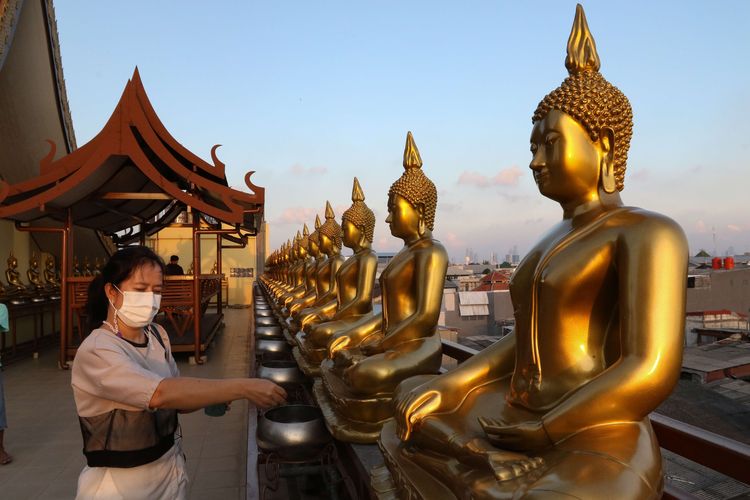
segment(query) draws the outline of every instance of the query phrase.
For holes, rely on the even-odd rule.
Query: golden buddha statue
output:
[[[571,76],[541,101],[533,116],[530,166],[540,193],[562,205],[563,217],[529,252],[514,273],[510,286],[516,321],[515,331],[445,374],[435,377],[414,377],[401,384],[394,395],[395,419],[383,428],[379,443],[392,477],[388,480],[381,470],[373,475],[373,484],[382,491],[390,480],[398,495],[413,498],[596,498],[639,499],[660,498],[663,483],[660,450],[647,416],[669,395],[679,376],[682,355],[688,248],[680,226],[664,216],[624,205],[620,199],[632,126],[632,112],[627,98],[601,76],[595,44],[579,4],[569,42],[566,66]]]
[[[327,202],[325,213],[326,222],[320,226],[317,232],[317,237],[320,253],[327,257],[320,262],[316,271],[316,299],[309,307],[297,311],[294,322],[295,327],[293,333],[297,333],[300,329],[314,321],[320,321],[320,318],[328,318],[335,312],[337,301],[337,290],[336,275],[344,260],[341,255],[342,231],[335,219],[335,215],[329,202]]]
[[[74,255],[73,262],[73,276],[76,277],[80,277],[82,276],[82,272],[79,263],[78,257]]]
[[[20,274],[17,268],[18,262],[12,251],[11,251],[8,259],[7,260],[7,266],[5,273],[6,279],[9,285],[8,292],[11,293],[15,293],[26,294],[28,291],[27,287],[20,281]]]
[[[35,252],[32,252],[29,263],[29,267],[27,270],[27,278],[32,288],[38,291],[42,291],[46,288],[42,280],[39,269],[39,261]]]
[[[342,332],[329,344],[329,358],[321,362],[321,379],[316,380],[313,391],[331,431],[337,439],[362,443],[375,442],[384,422],[393,416],[391,401],[396,386],[404,379],[417,375],[438,373],[442,357],[441,341],[436,329],[441,303],[448,257],[444,247],[432,237],[437,199],[436,187],[421,171],[422,161],[412,136],[408,132],[404,156],[405,173],[390,187],[387,222],[393,235],[404,241],[404,246],[394,257],[380,276],[383,304],[381,313]],[[335,339],[335,350],[330,348]]]
[[[304,289],[302,295],[287,303],[287,308],[290,319],[301,309],[311,304],[316,300],[317,294],[317,277],[319,268],[323,265],[323,257],[319,250],[317,229],[313,234],[308,234],[307,226],[305,225],[302,239],[300,242],[300,248],[305,248],[308,256],[305,262],[304,269]]]
[[[296,337],[299,346],[295,351],[295,358],[302,369],[308,376],[320,375],[319,365],[326,355],[328,342],[333,334],[346,329],[367,315],[372,316],[372,297],[377,265],[377,255],[372,249],[375,221],[374,213],[364,202],[365,198],[357,178],[355,176],[352,195],[353,205],[342,215],[343,231],[343,244],[354,251],[353,255],[343,263],[336,274],[335,300],[321,306],[302,319],[302,331]]]
[[[60,289],[60,281],[55,266],[54,260],[50,255],[46,260],[45,264],[45,268],[43,272],[44,280],[48,288],[56,289]]]
[[[90,261],[88,256],[85,256],[83,262],[83,268],[82,275],[85,277],[91,277],[94,275],[93,274],[91,270],[91,266]]]
[[[307,293],[309,283],[306,278],[308,274],[309,266],[315,266],[315,262],[308,256],[309,235],[306,223],[304,226],[304,237],[298,231],[294,241],[290,256],[291,260],[290,272],[293,278],[293,287],[291,291],[281,295],[279,303],[284,306],[288,306],[295,300],[303,296]]]

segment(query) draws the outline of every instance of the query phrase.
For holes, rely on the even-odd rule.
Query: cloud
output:
[[[310,225],[314,223],[316,213],[318,213],[315,208],[305,207],[291,207],[283,210],[283,211],[278,218],[278,223],[287,224],[300,224],[307,223]]]
[[[698,220],[695,224],[694,228],[696,232],[701,233],[706,233],[708,229],[704,221],[702,220]]]
[[[520,177],[524,175],[523,171],[518,166],[512,166],[501,170],[493,176],[489,177],[479,172],[467,170],[461,173],[458,180],[458,184],[472,185],[476,187],[483,188],[494,186],[513,186],[517,185]]]
[[[742,228],[740,226],[733,224],[728,224],[727,227],[728,230],[732,232],[742,232]]]
[[[320,166],[306,167],[298,163],[295,163],[289,167],[288,172],[294,175],[322,175],[327,173],[328,169],[324,166]]]

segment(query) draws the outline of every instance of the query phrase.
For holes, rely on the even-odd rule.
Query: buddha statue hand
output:
[[[334,361],[334,365],[336,368],[343,369],[347,368],[355,364],[356,359],[356,355],[350,350],[345,349],[341,349],[336,351],[332,358]]]
[[[458,398],[449,397],[459,391],[451,390],[450,384],[446,384],[437,377],[406,392],[401,392],[401,385],[397,388],[394,397],[394,418],[397,425],[399,438],[403,441],[407,441],[413,432],[427,416],[437,412],[445,412],[455,409],[459,402]]]
[[[371,335],[365,338],[360,345],[360,349],[361,353],[365,356],[370,356],[381,353],[385,351],[383,344],[384,336],[379,332]]]
[[[545,449],[554,444],[545,430],[542,420],[527,421],[514,424],[511,424],[500,419],[495,419],[480,417],[479,422],[486,434],[489,441],[493,444],[504,449],[515,450],[525,450],[529,451]]]
[[[346,348],[351,342],[351,338],[347,335],[341,335],[332,339],[329,343],[327,349],[328,358],[335,360],[338,353]]]

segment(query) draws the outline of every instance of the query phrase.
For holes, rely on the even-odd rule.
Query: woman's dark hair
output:
[[[122,282],[126,280],[139,268],[146,264],[154,265],[160,268],[164,275],[165,265],[162,259],[152,249],[141,246],[130,246],[116,252],[103,267],[100,274],[95,277],[89,286],[86,308],[88,315],[89,329],[98,328],[107,317],[109,302],[103,289],[108,282],[119,287]]]

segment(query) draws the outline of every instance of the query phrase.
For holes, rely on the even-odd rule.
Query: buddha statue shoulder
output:
[[[370,320],[351,327],[331,342],[337,341],[335,352],[329,348],[329,358],[321,362],[321,378],[315,382],[314,393],[326,419],[327,425],[337,439],[362,443],[375,442],[383,424],[393,416],[391,402],[394,391],[401,381],[412,376],[437,373],[441,365],[442,347],[437,328],[448,258],[445,248],[432,237],[437,199],[436,187],[423,173],[421,159],[413,137],[408,133],[404,155],[405,173],[390,187],[387,222],[393,235],[404,241],[404,245],[381,274],[382,312]]]
[[[297,334],[298,351],[295,351],[295,357],[306,375],[319,375],[319,365],[326,355],[328,341],[335,332],[344,330],[366,315],[372,315],[372,301],[373,289],[377,267],[377,255],[372,249],[375,221],[374,213],[364,202],[365,198],[361,186],[355,176],[352,197],[353,205],[342,215],[343,233],[342,243],[355,252],[341,266],[336,273],[334,295],[331,301],[314,309],[306,316],[301,316],[301,332]]]
[[[45,287],[40,274],[39,267],[39,261],[37,256],[35,252],[32,252],[27,271],[27,278],[31,286],[32,287],[37,290],[43,290]]]
[[[9,291],[12,293],[24,293],[28,291],[26,286],[21,281],[19,272],[17,268],[18,264],[17,258],[11,252],[7,261],[7,266],[5,274],[9,287]]]
[[[411,378],[400,385],[394,398],[396,418],[384,428],[379,443],[391,473],[391,486],[410,498],[474,498],[547,497],[600,498],[603,492],[616,499],[660,498],[663,483],[660,450],[647,416],[669,395],[679,376],[683,341],[688,247],[681,227],[663,215],[624,205],[620,199],[632,129],[632,111],[626,96],[599,74],[599,57],[580,4],[568,44],[568,78],[540,102],[533,116],[530,168],[541,195],[560,203],[563,218],[533,246],[514,273],[510,286],[516,323],[515,331],[441,376]]]

